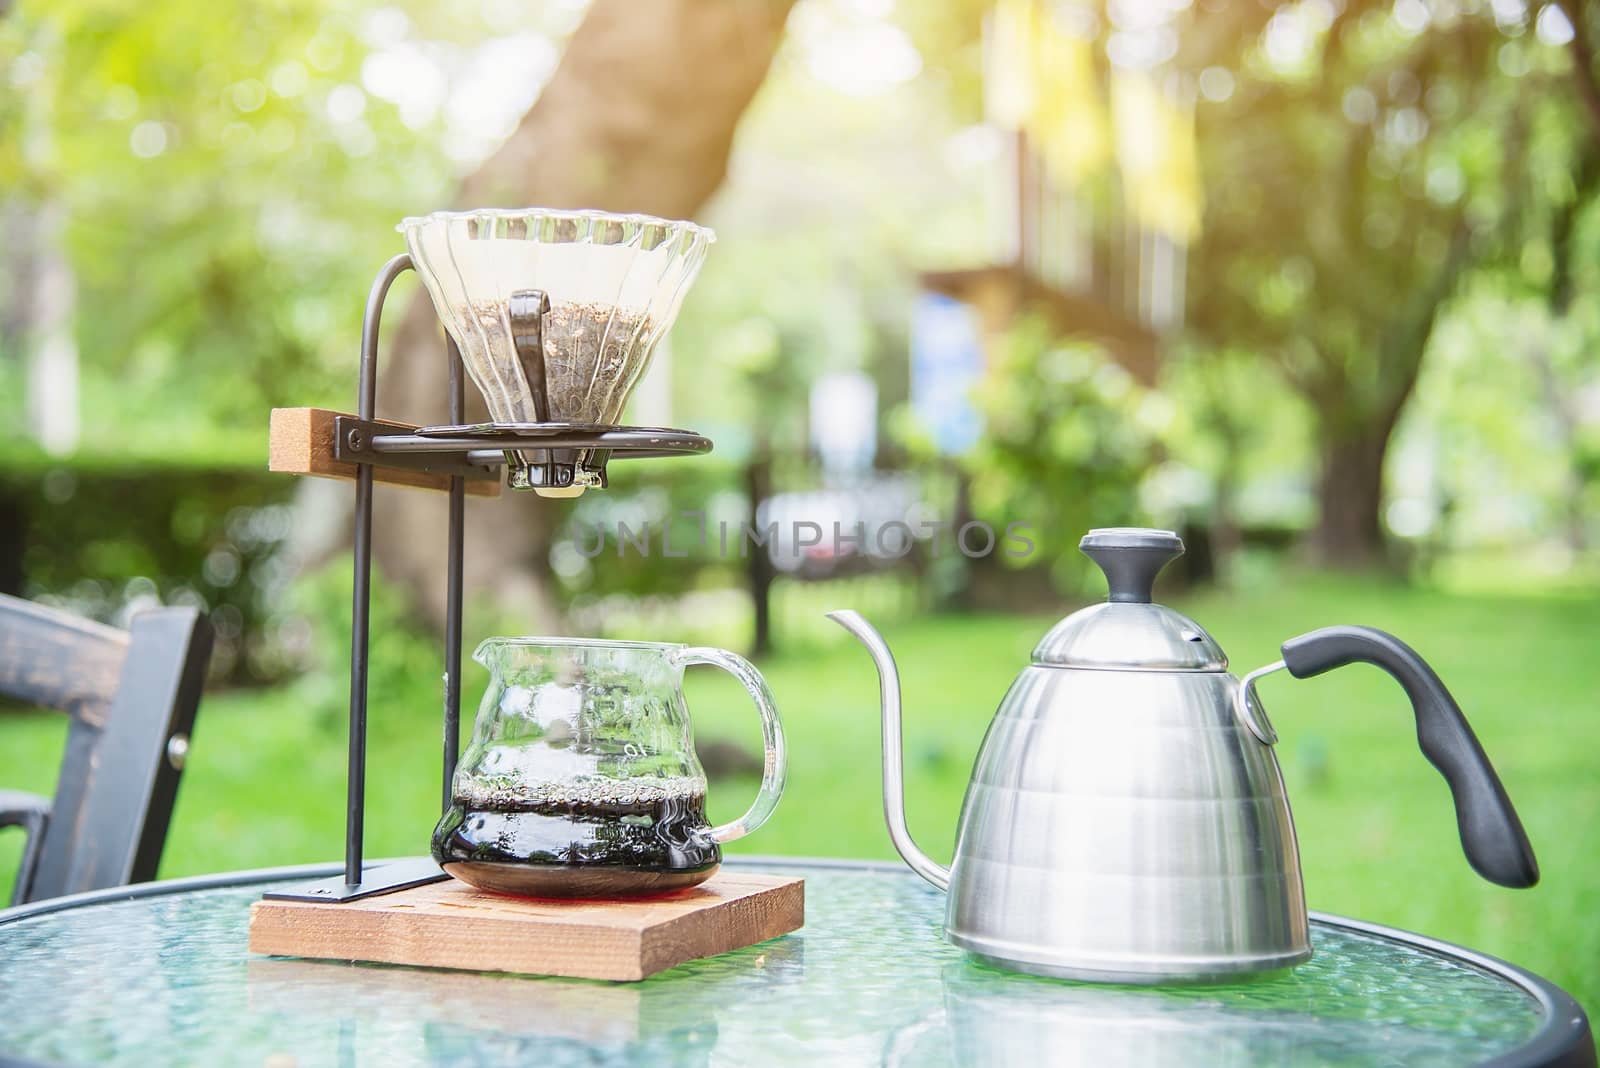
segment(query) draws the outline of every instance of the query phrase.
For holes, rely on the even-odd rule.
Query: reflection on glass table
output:
[[[1093,986],[1003,973],[973,963],[939,936],[943,898],[897,866],[766,860],[758,866],[807,878],[807,927],[793,935],[628,984],[268,958],[245,951],[247,910],[263,889],[322,873],[304,869],[188,880],[0,913],[0,1056],[59,1063],[169,1063],[452,1065],[743,1065],[748,1064],[1107,1065],[1466,1064],[1506,1055],[1511,1063],[1594,1064],[1586,1021],[1570,998],[1536,978],[1463,950],[1324,917],[1313,926],[1314,958],[1298,969],[1232,985],[1155,988]]]

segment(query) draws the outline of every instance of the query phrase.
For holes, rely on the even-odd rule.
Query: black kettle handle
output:
[[[1308,678],[1356,662],[1370,663],[1389,673],[1402,685],[1414,708],[1420,749],[1446,780],[1452,792],[1463,850],[1472,867],[1487,880],[1506,887],[1523,888],[1535,885],[1539,876],[1537,862],[1520,821],[1492,765],[1448,689],[1421,656],[1395,636],[1370,627],[1334,625],[1287,640],[1281,647],[1285,667],[1297,678]]]

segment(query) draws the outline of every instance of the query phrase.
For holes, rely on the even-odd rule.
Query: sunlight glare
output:
[[[855,25],[834,25],[805,41],[806,67],[817,80],[846,95],[861,97],[877,95],[893,89],[915,77],[922,70],[922,58],[907,34],[897,26],[884,22],[868,22]]]
[[[366,90],[374,96],[397,106],[402,122],[414,131],[426,126],[436,115],[446,91],[446,80],[442,70],[418,44],[402,43],[370,54],[362,64],[361,81]]]
[[[1541,11],[1536,22],[1536,33],[1541,42],[1554,47],[1560,47],[1569,44],[1574,38],[1574,28],[1563,9],[1558,4],[1548,3]]]

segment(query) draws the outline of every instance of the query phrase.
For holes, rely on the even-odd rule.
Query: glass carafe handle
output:
[[[675,651],[674,658],[679,665],[705,664],[717,667],[735,676],[749,692],[761,716],[765,750],[763,777],[759,793],[747,811],[735,821],[711,828],[709,835],[719,843],[726,843],[745,836],[761,826],[771,815],[783,790],[786,774],[786,749],[783,731],[773,696],[765,680],[751,663],[734,653],[714,647],[684,647]]]

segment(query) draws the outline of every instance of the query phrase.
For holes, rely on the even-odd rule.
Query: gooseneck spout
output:
[[[903,780],[903,751],[901,727],[901,695],[896,663],[882,636],[856,611],[842,610],[828,613],[828,617],[838,623],[865,645],[874,660],[879,674],[882,715],[883,781],[883,801],[885,817],[892,843],[905,861],[916,873],[941,890],[948,890],[951,870],[938,864],[919,849],[911,836],[905,819]]]

